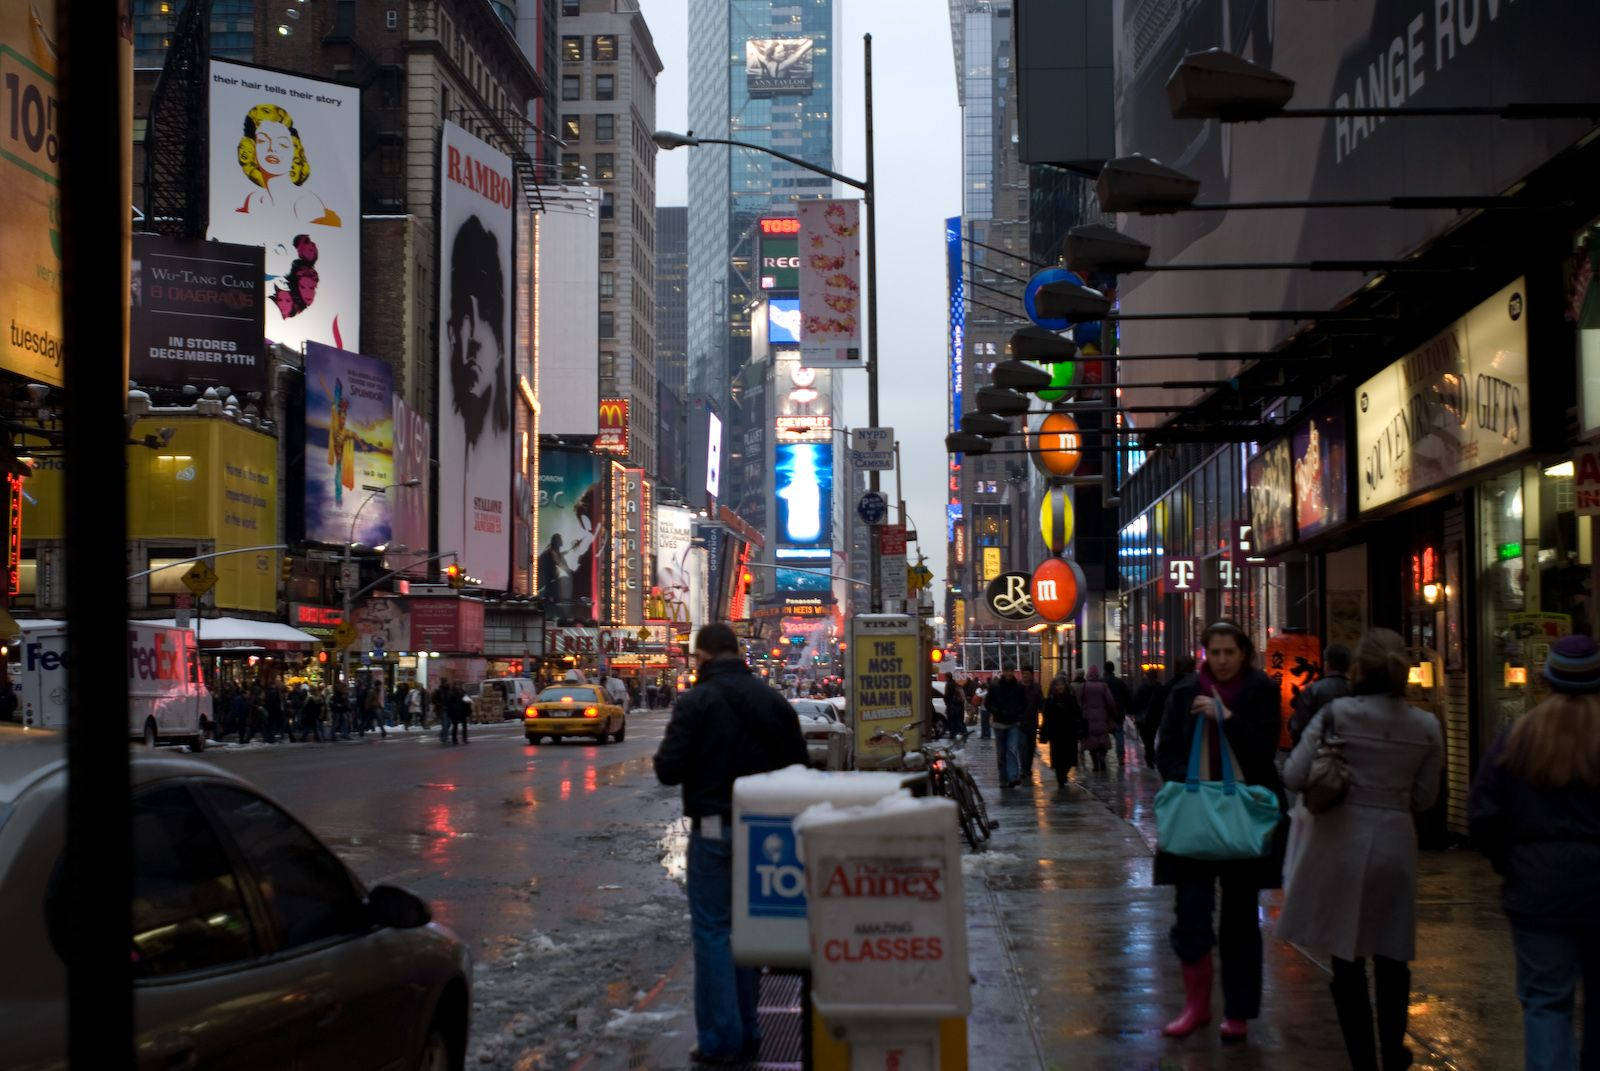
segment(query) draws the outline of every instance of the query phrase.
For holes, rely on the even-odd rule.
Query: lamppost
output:
[[[420,485],[420,478],[415,477],[401,482],[377,486],[363,484],[363,489],[370,493],[353,514],[344,548],[341,575],[341,586],[343,594],[343,622],[350,622],[357,577],[352,576],[353,566],[352,550],[355,544],[354,533],[362,513],[375,497],[395,488],[414,488]],[[345,676],[349,677],[349,651],[346,647],[341,654],[341,666],[345,672]]]
[[[872,79],[872,37],[867,33],[864,37],[864,96],[866,175],[864,180],[855,179],[767,146],[731,139],[715,138],[661,131],[654,132],[653,141],[663,151],[709,144],[725,145],[760,152],[861,191],[867,217],[867,348],[870,359],[867,365],[869,425],[879,426],[877,318],[875,187],[875,169]],[[881,566],[878,543],[875,537],[871,542],[871,610],[876,613],[882,610]],[[874,469],[869,475],[871,491],[880,491],[880,474]]]

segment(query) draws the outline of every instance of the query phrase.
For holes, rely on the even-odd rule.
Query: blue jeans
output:
[[[760,1038],[757,1008],[759,969],[734,966],[731,947],[732,881],[732,830],[725,825],[721,838],[708,838],[695,831],[690,836],[687,857],[686,888],[690,911],[694,960],[694,991],[697,1038],[700,1053],[712,1057],[735,1057],[747,1046],[756,1044]]]
[[[980,724],[980,739],[991,739],[991,722],[988,708],[985,706],[980,708],[979,716]]]
[[[1125,729],[1123,720],[1119,718],[1113,730],[1113,735],[1115,744],[1116,752],[1118,756],[1119,764],[1125,762]]]
[[[1003,785],[1020,779],[1021,773],[1020,751],[1021,743],[1021,726],[1016,724],[1002,725],[996,723],[994,727],[996,743],[996,755],[999,778]]]
[[[1592,1071],[1600,1066],[1600,926],[1533,930],[1512,926],[1516,965],[1516,994],[1523,1008],[1526,1071]],[[1581,976],[1584,989],[1584,1021],[1581,1065],[1576,1058],[1574,1011],[1576,990]]]

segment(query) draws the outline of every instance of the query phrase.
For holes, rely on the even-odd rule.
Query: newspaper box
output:
[[[735,961],[744,965],[801,968],[810,966],[810,944],[806,921],[807,902],[803,869],[797,854],[792,822],[801,811],[821,802],[842,806],[870,803],[896,794],[917,776],[899,773],[817,771],[794,765],[788,769],[736,779],[733,792],[734,891],[732,925],[732,947]]]

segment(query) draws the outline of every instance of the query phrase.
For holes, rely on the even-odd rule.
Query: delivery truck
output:
[[[158,742],[186,743],[196,752],[203,748],[210,697],[201,675],[199,656],[192,631],[131,620],[127,625],[125,650],[90,654],[97,662],[104,661],[108,673],[118,661],[125,667],[129,695],[126,721],[129,737],[154,747]],[[67,662],[76,655],[68,651],[66,623],[61,621],[29,620],[19,622],[20,634],[10,639],[12,685],[18,700],[15,718],[28,727],[65,729],[67,720]],[[114,722],[111,712],[92,711],[91,716]]]

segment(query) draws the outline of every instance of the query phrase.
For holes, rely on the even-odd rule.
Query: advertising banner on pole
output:
[[[512,238],[513,172],[510,158],[452,123],[445,122],[441,142],[439,469],[439,547],[458,551],[464,568],[491,589],[504,589],[509,583],[511,467],[512,462],[509,281]]]
[[[914,618],[896,613],[852,616],[849,625],[849,709],[855,722],[857,763],[860,768],[870,768],[899,758],[900,747],[892,741],[885,744],[872,744],[869,739],[880,730],[898,732],[909,723],[921,721],[928,681],[920,666],[918,623]],[[920,729],[914,726],[905,732],[904,743],[907,752],[920,747]]]
[[[375,547],[392,539],[392,506],[390,485],[396,482],[394,460],[393,372],[383,360],[309,342],[305,351],[305,538],[309,541],[343,545],[347,540]],[[385,487],[387,493],[373,494],[367,488]]]
[[[266,339],[295,348],[310,340],[342,348],[360,345],[360,88],[215,59],[210,63],[209,122],[209,238],[264,247],[265,259]]]
[[[271,387],[271,368],[264,356],[263,249],[218,242],[185,241],[154,235],[134,235],[132,247],[129,374],[137,383],[164,386],[226,386],[242,397],[246,391],[266,393]]]
[[[799,283],[801,316],[801,356],[809,367],[862,367],[861,341],[863,308],[860,281],[860,203],[856,199],[799,201],[796,209],[801,226]]]

